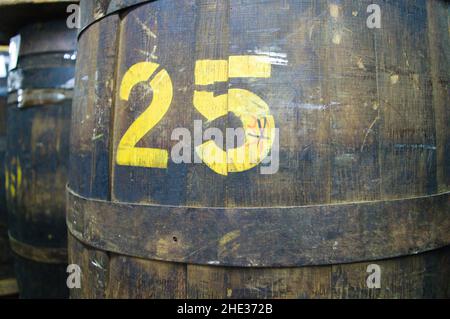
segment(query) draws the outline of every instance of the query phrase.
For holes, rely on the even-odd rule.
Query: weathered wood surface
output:
[[[121,19],[116,14],[101,20],[82,33],[80,39],[80,53],[92,52],[93,61],[82,62],[78,74],[79,94],[86,107],[77,107],[86,114],[96,114],[101,121],[100,128],[93,126],[96,120],[91,117],[79,124],[78,132],[103,130],[93,142],[83,136],[73,139],[74,149],[88,150],[74,155],[81,158],[102,152],[109,155],[109,143],[114,142],[114,149],[129,126],[151,101],[150,90],[143,88],[130,99],[135,107],[130,109],[129,104],[113,94],[129,67],[141,61],[155,61],[168,70],[176,91],[168,113],[154,130],[140,142],[143,146],[167,148],[176,144],[167,133],[178,126],[192,129],[193,121],[204,119],[192,106],[195,62],[200,59],[223,59],[229,56],[262,50],[271,44],[282,44],[289,57],[287,66],[273,65],[271,79],[239,80],[267,101],[281,126],[281,168],[275,176],[260,176],[257,169],[241,174],[231,174],[225,178],[214,173],[205,165],[170,165],[168,171],[117,166],[112,167],[112,199],[117,201],[194,206],[235,207],[247,206],[251,207],[292,206],[430,195],[448,189],[448,182],[442,177],[439,183],[436,176],[448,177],[445,163],[437,164],[436,134],[440,135],[442,148],[448,144],[448,130],[437,129],[435,119],[447,119],[448,115],[437,116],[434,112],[446,112],[442,102],[428,103],[433,100],[431,62],[433,53],[423,38],[429,38],[426,4],[423,0],[413,4],[386,2],[386,10],[385,27],[380,30],[367,30],[364,10],[368,3],[342,5],[340,21],[329,16],[329,2],[308,1],[285,5],[277,1],[260,4],[250,2],[239,10],[229,10],[227,6],[213,2],[197,6],[190,2],[167,5],[157,1],[132,10]],[[107,189],[109,183],[90,184],[99,174],[87,171],[73,184],[78,188]],[[109,132],[109,111],[113,102],[116,110],[114,132]],[[275,25],[257,33],[261,26],[254,22],[262,19]],[[332,42],[335,28],[343,38],[339,45]],[[95,161],[104,176],[109,170],[103,161]],[[95,66],[99,66],[97,87],[85,82],[95,80]],[[212,29],[217,24],[217,34],[203,34],[200,29]],[[86,163],[77,165],[76,172],[94,167]],[[415,12],[405,17],[401,14],[409,5]],[[441,56],[440,71],[445,69],[447,55]],[[447,33],[437,39],[445,48]],[[158,18],[168,23],[152,26]],[[249,27],[239,18],[253,20]],[[310,29],[297,27],[302,23],[311,25]],[[267,30],[283,29],[269,36]],[[84,118],[77,112],[75,124]],[[89,197],[91,192],[84,190],[79,194]],[[182,18],[177,15],[178,10],[186,10]],[[414,49],[418,42],[422,44],[421,50]],[[92,152],[92,146],[104,147]],[[231,53],[229,47],[240,48]],[[240,32],[245,26],[250,32]],[[355,18],[351,11],[360,12]],[[446,26],[436,25],[441,30]]]
[[[6,112],[7,90],[7,76],[6,72],[8,68],[8,52],[4,49],[0,48],[0,296],[16,294],[18,292],[17,287],[17,283],[14,277],[13,262],[8,240],[7,219],[7,210],[6,199],[4,161],[6,146]]]
[[[77,4],[79,0],[2,0],[0,3],[0,44],[8,44],[11,37],[17,34],[20,29],[25,25],[55,19],[68,17],[67,8],[70,4]]]
[[[81,279],[81,289],[71,289],[71,298],[198,298],[217,299],[255,298],[286,299],[349,299],[362,298],[366,299],[385,298],[405,299],[414,298],[450,298],[449,277],[450,247],[421,254],[385,260],[348,264],[291,268],[232,268],[172,263],[147,260],[100,251],[92,247],[82,244],[69,234],[70,263],[79,264],[82,270]],[[381,267],[381,289],[371,289],[367,287],[368,267],[371,263]]]
[[[70,188],[78,196],[90,199],[133,204],[189,208],[192,215],[208,208],[241,211],[329,205],[346,205],[432,196],[449,191],[450,178],[448,93],[449,67],[448,1],[382,1],[382,29],[368,29],[366,24],[368,1],[294,0],[242,1],[195,0],[181,1],[102,1],[81,1],[84,27],[79,36],[79,56],[72,122]],[[145,250],[159,247],[169,261],[187,248],[179,235],[165,233],[162,226],[146,237],[129,222],[133,210],[119,212],[123,219],[100,221],[93,216],[102,216],[91,203],[93,215],[77,215],[85,225],[95,225],[72,233],[91,248],[72,240],[72,261],[89,268],[88,276],[104,276],[105,282],[73,293],[78,297],[97,296],[130,297],[173,297],[224,296],[231,287],[231,296],[284,297],[408,297],[448,297],[448,270],[438,266],[416,271],[406,279],[400,276],[402,269],[417,269],[417,258],[435,261],[435,265],[448,260],[448,249],[382,262],[392,277],[386,291],[371,292],[361,286],[360,264],[289,269],[238,269],[180,264],[141,259],[129,247],[142,246],[147,237],[153,240]],[[171,140],[172,130],[182,127],[194,132],[194,120],[203,120],[204,129],[211,127],[223,128],[243,125],[231,114],[209,122],[194,106],[194,92],[213,92],[216,97],[239,88],[251,91],[267,104],[280,132],[280,170],[274,175],[260,175],[260,166],[240,173],[218,174],[205,164],[175,164],[169,157],[167,169],[122,165],[118,159],[124,134],[163,89],[156,90],[144,81],[155,79],[153,74],[132,88],[127,101],[120,92],[125,77],[134,65],[143,62],[156,63],[169,74],[173,89],[170,107],[160,121],[135,146],[170,151],[177,142]],[[270,63],[270,74],[259,78],[237,78],[233,76],[235,56],[260,56]],[[200,60],[219,60],[228,65],[225,75],[210,69],[208,73],[222,78],[220,82],[205,85],[196,78],[196,63]],[[418,221],[413,232],[427,238],[448,232],[448,209],[442,207],[443,222],[429,230]],[[390,257],[382,251],[400,243],[382,233],[377,247],[368,246],[368,260]],[[368,230],[370,215],[363,220],[356,220],[345,234],[349,238],[360,238]],[[252,239],[262,247],[271,234],[267,228],[259,235],[256,219],[251,232],[234,235]],[[397,214],[375,217],[404,235],[408,233]],[[102,227],[113,227],[115,222],[128,242],[110,240],[100,232]],[[334,218],[311,218],[311,230],[326,225],[344,231]],[[223,255],[238,253],[241,246],[232,244],[242,239],[231,236]],[[436,206],[404,212],[403,219],[422,212],[431,215]],[[428,249],[426,241],[419,239],[415,248],[405,254]],[[101,267],[91,268],[89,258],[101,258]],[[352,251],[353,244],[343,248],[358,260],[360,250]],[[143,2],[122,12],[117,10],[132,3]],[[272,257],[283,252],[264,247]],[[314,283],[288,278],[301,278],[304,273]],[[206,220],[193,218],[191,228]],[[272,287],[266,295],[259,285]],[[449,244],[447,237],[435,248]],[[331,239],[336,234],[330,231],[324,239]],[[251,65],[238,71],[250,73]],[[296,238],[309,238],[307,231]],[[219,278],[230,279],[222,286]],[[162,157],[154,157],[157,166]],[[287,287],[278,286],[277,282],[286,283]],[[140,163],[151,161],[147,156]]]
[[[67,262],[67,234],[65,224],[65,186],[67,182],[71,104],[71,98],[74,80],[76,33],[67,29],[64,20],[56,20],[51,22],[30,25],[20,30],[21,42],[17,67],[12,70],[8,79],[8,119],[6,167],[7,181],[7,196],[9,219],[9,230],[13,250],[16,255],[16,267],[21,297],[26,298],[57,298],[67,296],[68,292],[64,279]]]

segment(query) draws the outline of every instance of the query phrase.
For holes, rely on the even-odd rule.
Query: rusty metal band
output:
[[[8,278],[4,279],[0,279],[0,296],[8,296],[17,294],[19,292],[18,290],[18,286],[17,282],[15,278]]]
[[[59,248],[39,247],[33,246],[19,241],[15,239],[9,235],[11,250],[16,254],[26,259],[41,263],[52,264],[62,264],[67,263],[68,257],[67,248]]]
[[[7,102],[9,104],[15,104],[19,108],[25,108],[34,106],[45,105],[57,104],[67,100],[71,100],[73,97],[73,89],[22,89],[9,94]]]
[[[92,24],[108,16],[116,13],[122,10],[138,5],[150,2],[158,1],[156,0],[94,0],[96,1],[88,0],[80,0],[81,14],[81,27],[79,31],[79,35]]]
[[[119,254],[148,259],[195,264],[247,267],[286,267],[335,264],[384,259],[419,253],[447,246],[450,242],[450,192],[431,196],[406,199],[356,203],[299,207],[249,208],[204,208],[145,205],[102,201],[85,198],[67,189],[67,220],[69,231],[80,241],[95,248]]]

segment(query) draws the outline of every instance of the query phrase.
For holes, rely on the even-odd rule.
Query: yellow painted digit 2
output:
[[[205,164],[218,174],[225,175],[236,172],[242,172],[253,168],[260,164],[271,151],[275,136],[275,123],[267,103],[255,94],[247,90],[239,89],[229,89],[227,94],[214,96],[213,92],[195,90],[194,95],[194,106],[209,122],[226,115],[231,112],[241,119],[245,133],[245,142],[242,146],[225,151],[217,146],[214,141],[208,141],[196,148],[196,152]],[[230,56],[228,60],[200,60],[196,62],[195,77],[196,85],[208,85],[218,82],[224,82],[231,78],[269,78],[271,74],[271,64],[262,56]]]
[[[145,111],[136,119],[123,136],[118,147],[116,159],[118,165],[143,167],[152,168],[167,168],[168,164],[169,154],[167,150],[152,148],[139,148],[135,146],[148,132],[160,122],[170,107],[173,96],[173,86],[169,74],[163,69],[150,81],[150,85],[153,91],[153,98],[151,103]],[[120,92],[120,98],[128,102],[133,87],[139,83],[148,81],[158,68],[158,64],[150,62],[142,62],[134,65],[126,72],[121,83]]]

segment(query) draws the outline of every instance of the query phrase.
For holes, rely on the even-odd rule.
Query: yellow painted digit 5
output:
[[[137,143],[158,124],[167,112],[171,104],[173,96],[173,88],[171,79],[167,71],[163,69],[150,81],[150,85],[153,91],[153,98],[151,103],[145,111],[136,119],[123,136],[118,147],[116,159],[118,165],[143,167],[152,168],[167,168],[168,164],[169,154],[167,150],[151,148],[140,148],[136,147]],[[128,102],[133,87],[139,83],[148,81],[158,68],[158,64],[150,62],[142,62],[134,65],[127,71],[123,78],[120,89],[120,98]]]
[[[214,141],[208,141],[196,148],[196,152],[205,164],[218,174],[225,175],[236,172],[242,172],[253,168],[260,164],[271,151],[275,136],[275,123],[267,103],[255,94],[247,90],[239,89],[229,89],[227,94],[216,96],[212,92],[195,90],[194,95],[194,106],[209,122],[226,115],[231,112],[241,119],[245,133],[245,141],[242,146],[225,151],[217,146]],[[230,56],[229,60],[201,60],[196,62],[195,77],[196,85],[208,85],[218,82],[226,82],[230,78],[269,78],[271,74],[271,64],[262,56]]]

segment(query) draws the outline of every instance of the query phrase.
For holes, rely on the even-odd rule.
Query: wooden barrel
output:
[[[6,112],[7,90],[7,75],[9,63],[8,47],[0,47],[0,297],[12,295],[18,293],[17,283],[14,275],[12,257],[8,238],[7,219],[7,213],[4,162],[6,147]]]
[[[449,38],[446,0],[378,0],[379,6],[371,6],[372,1],[286,0],[90,1],[81,1],[82,29],[80,35],[72,120],[71,151],[68,193],[69,262],[81,266],[81,289],[72,289],[73,298],[434,298],[449,297],[450,221]],[[227,134],[225,128],[243,128]],[[227,148],[218,136],[227,136]]]
[[[76,31],[68,30],[64,20],[53,20],[43,23],[32,24],[22,28],[17,36],[11,42],[11,59],[12,69],[8,77],[8,100],[6,172],[7,196],[9,218],[8,223],[11,246],[15,256],[15,266],[21,298],[60,298],[68,296],[66,282],[67,252],[67,235],[65,223],[65,191],[69,158],[70,120],[75,70]],[[12,60],[12,56],[18,56],[17,62]]]

